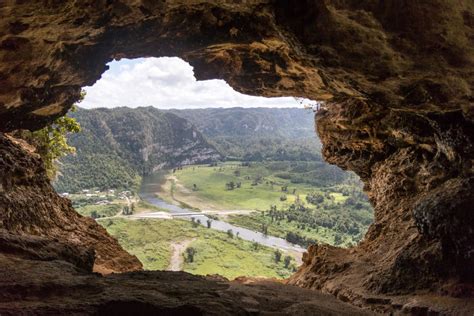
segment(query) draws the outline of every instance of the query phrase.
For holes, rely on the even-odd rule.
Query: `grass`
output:
[[[76,208],[76,211],[80,214],[84,216],[91,216],[92,212],[96,212],[99,217],[108,217],[116,215],[118,212],[122,210],[123,206],[122,204],[109,204],[107,205],[87,205],[80,207]]]
[[[266,210],[272,205],[282,208],[287,207],[299,197],[303,204],[307,204],[305,198],[308,193],[320,190],[312,185],[296,183],[277,177],[278,170],[273,171],[263,163],[254,163],[249,167],[242,167],[240,163],[228,162],[215,167],[211,167],[206,165],[190,166],[177,170],[172,174],[179,182],[170,184],[164,187],[166,191],[170,191],[175,199],[187,204],[195,206],[201,209],[235,209]],[[241,187],[230,190],[226,190],[226,183],[230,182],[241,183]],[[331,193],[338,202],[343,202],[347,198],[338,193]],[[287,186],[287,192],[282,191],[282,186]],[[285,202],[279,199],[283,196],[287,196]],[[193,185],[197,185],[197,190],[193,191]],[[261,180],[256,181],[257,177]]]
[[[325,244],[335,245],[336,232],[331,229],[323,227],[319,227],[316,229],[309,228],[305,229],[298,228],[295,222],[289,222],[285,220],[277,222],[271,222],[269,217],[264,217],[257,213],[253,213],[249,215],[229,215],[226,221],[234,225],[250,229],[256,231],[261,231],[262,223],[268,226],[268,235],[279,237],[284,239],[289,231],[295,232],[304,237],[315,239],[318,243]],[[357,243],[350,234],[342,234],[342,241],[338,243],[338,246],[349,246]]]
[[[274,250],[260,245],[256,251],[252,243],[236,238],[238,237],[230,238],[225,234],[219,234],[220,236],[207,235],[195,241],[189,245],[197,249],[197,254],[193,263],[185,263],[184,270],[195,274],[205,275],[217,273],[231,279],[242,275],[249,276],[256,276],[282,278],[290,277],[291,270],[285,268],[282,263],[275,263],[274,258]]]
[[[117,238],[122,247],[129,252],[137,256],[147,270],[163,270],[168,267],[171,254],[171,250],[170,246],[172,242],[176,242],[187,239],[196,237],[196,234],[187,228],[185,224],[178,220],[174,221],[156,220],[152,219],[140,220],[111,219],[109,220],[102,220],[98,222],[105,227],[111,235]]]
[[[183,220],[167,220],[151,219],[141,220],[108,219],[99,221],[108,231],[111,235],[115,236],[126,250],[137,256],[147,270],[162,270],[168,267],[171,256],[171,244],[185,240],[196,239],[189,246],[197,250],[193,263],[184,263],[184,271],[196,274],[219,274],[231,279],[241,275],[283,278],[288,277],[292,272],[292,267],[286,269],[282,262],[274,263],[274,249],[259,245],[256,250],[252,243],[236,237],[232,238],[225,233],[206,228],[202,226],[194,227],[191,222]]]
[[[329,186],[318,186],[305,183],[295,183],[286,178],[291,162],[269,162],[253,163],[249,166],[244,166],[239,162],[226,162],[217,166],[201,165],[189,166],[178,169],[168,174],[168,180],[164,187],[164,194],[178,201],[192,205],[202,209],[249,209],[258,211],[249,215],[231,215],[225,218],[227,222],[256,231],[262,231],[262,226],[268,227],[267,234],[285,239],[289,231],[307,239],[320,243],[349,247],[359,241],[368,225],[362,224],[371,219],[372,213],[358,210],[344,204],[350,195],[342,192],[353,192],[358,184],[350,183],[340,183]],[[306,208],[305,212],[325,223],[318,226],[308,225],[309,220],[301,222],[284,220],[273,221],[269,216],[262,216],[260,211],[267,211],[273,204],[280,210],[286,210],[297,201]],[[324,196],[324,203],[316,205],[311,204],[306,201],[306,195],[313,192],[317,192]],[[241,183],[241,187],[230,190],[226,189],[226,183],[232,182]],[[354,225],[360,226],[361,234],[347,229]],[[344,227],[337,225],[327,225],[328,221],[339,223]],[[283,195],[287,198],[283,201],[279,198]],[[296,164],[295,172],[301,171]],[[282,192],[282,187],[287,187],[286,192]]]
[[[158,207],[144,200],[140,199],[136,204],[135,202],[135,213],[152,212],[160,211],[164,212],[168,212],[168,210],[163,208]]]

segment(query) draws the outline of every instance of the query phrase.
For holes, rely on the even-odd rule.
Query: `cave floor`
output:
[[[268,280],[252,280],[230,281],[216,276],[201,277],[182,272],[150,271],[133,272],[103,276],[78,270],[73,264],[60,260],[34,260],[11,254],[0,254],[0,315],[39,314],[60,314],[79,315],[83,314],[162,315],[368,315],[372,313],[339,301],[329,295]]]
[[[428,314],[434,310],[423,307],[429,298],[411,299],[409,303],[397,303],[392,299],[375,298],[367,299],[362,309],[341,301],[330,295],[289,285],[273,280],[241,278],[233,281],[217,276],[198,276],[182,272],[158,271],[148,271],[132,272],[104,276],[82,270],[70,262],[51,257],[33,258],[20,253],[0,252],[0,315],[43,314],[66,314],[73,315],[96,314],[131,315],[313,315],[371,315],[375,311],[398,314]],[[472,308],[472,303],[460,300],[456,310],[451,309],[437,314],[462,314]],[[456,305],[451,301],[446,303],[451,308]]]

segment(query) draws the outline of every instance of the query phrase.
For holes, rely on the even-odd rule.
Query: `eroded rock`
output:
[[[474,262],[473,191],[474,49],[474,4],[469,0],[371,1],[336,0],[173,1],[22,1],[0,3],[0,130],[5,132],[20,128],[38,129],[65,112],[79,96],[81,86],[93,84],[106,69],[105,63],[113,59],[153,56],[179,56],[191,62],[199,79],[222,78],[239,91],[262,96],[302,96],[317,100],[327,100],[325,108],[317,115],[318,131],[324,146],[323,153],[328,162],[360,174],[375,209],[375,220],[361,245],[349,250],[320,246],[310,249],[300,270],[290,279],[290,283],[322,290],[354,302],[371,293],[414,293],[422,289],[437,293],[471,296]],[[2,227],[11,231],[44,235],[71,236],[77,233],[72,221],[59,225],[61,216],[51,216],[47,209],[56,214],[70,209],[70,204],[55,195],[42,176],[36,181],[33,175],[42,171],[27,153],[17,154],[18,148],[2,137],[3,149],[0,166],[5,173],[0,205],[9,211],[2,213]],[[82,240],[109,237],[96,225],[78,217]],[[104,252],[104,256],[120,249],[115,247]]]
[[[51,185],[39,156],[28,150],[23,142],[0,133],[0,189],[0,230],[7,231],[7,235],[0,234],[0,252],[28,254],[27,258],[50,259],[56,257],[72,263],[81,268],[90,271],[94,270],[105,273],[130,271],[141,269],[142,265],[136,257],[128,254],[106,230],[92,219],[81,216],[73,208],[69,200],[61,197],[56,193]],[[23,236],[21,242],[14,235]]]

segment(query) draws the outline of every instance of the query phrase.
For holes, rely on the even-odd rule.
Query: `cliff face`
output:
[[[419,289],[429,289],[456,296],[472,295],[470,285],[473,281],[472,260],[472,228],[474,199],[471,161],[472,155],[472,124],[458,111],[444,111],[417,113],[407,109],[372,111],[360,111],[371,108],[366,102],[331,103],[331,109],[318,114],[318,130],[324,144],[323,154],[329,162],[355,171],[362,177],[375,211],[375,221],[358,248],[345,250],[322,246],[310,248],[304,266],[291,278],[290,283],[317,288],[324,288],[343,297],[355,294],[344,290],[350,287],[377,292],[396,294],[414,292]],[[374,114],[379,118],[367,121]]]
[[[65,112],[79,96],[80,87],[95,82],[112,58],[177,55],[191,62],[199,79],[224,78],[231,86],[244,93],[266,96],[291,95],[326,101],[325,108],[317,115],[319,135],[323,144],[323,153],[328,161],[360,174],[375,208],[375,221],[360,246],[349,250],[321,246],[310,248],[303,265],[289,282],[306,287],[319,288],[347,299],[363,292],[410,293],[423,288],[455,295],[472,295],[474,252],[473,205],[474,111],[472,90],[474,81],[474,3],[466,0],[377,1],[373,0],[233,1],[49,1],[7,2],[0,5],[0,130],[6,132],[18,128],[36,129]],[[37,215],[25,204],[51,203],[59,209],[66,209],[65,202],[41,190],[48,185],[42,182],[35,184],[39,189],[22,204],[19,198],[12,196],[2,205],[15,211],[7,213],[11,227],[19,224],[16,211],[40,222],[46,217]],[[12,181],[12,174],[2,181]],[[15,147],[7,146],[7,153]]]

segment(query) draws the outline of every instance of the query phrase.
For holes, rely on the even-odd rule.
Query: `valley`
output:
[[[75,115],[86,130],[70,139],[77,149],[77,155],[65,158],[56,189],[72,200],[73,205],[80,214],[94,218],[130,253],[137,256],[146,270],[180,269],[197,274],[217,274],[231,279],[238,276],[286,278],[301,264],[302,253],[310,244],[327,244],[350,248],[360,241],[372,220],[371,207],[356,176],[325,163],[321,157],[319,140],[315,138],[312,115],[301,109],[206,109],[183,111],[162,111],[151,108],[79,110]],[[118,163],[112,164],[99,157],[99,152]],[[132,122],[144,119],[142,124]],[[187,131],[174,131],[185,127]],[[105,162],[107,168],[100,167]]]
[[[312,163],[304,162],[229,162],[215,165],[196,165],[183,167],[168,173],[160,189],[160,196],[177,204],[205,211],[236,210],[234,214],[218,212],[218,217],[230,223],[269,235],[279,237],[304,247],[314,243],[324,243],[347,247],[357,244],[365,233],[372,220],[371,208],[362,191],[360,183],[354,175],[340,182],[331,179],[331,174],[325,174],[327,186],[315,186],[313,178],[304,175],[317,169]],[[292,170],[293,179],[287,179],[288,169]],[[318,181],[323,181],[321,175]]]

